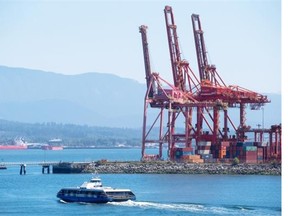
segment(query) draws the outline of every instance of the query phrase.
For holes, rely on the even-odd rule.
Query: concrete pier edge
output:
[[[120,173],[133,174],[220,174],[243,175],[281,175],[281,163],[250,164],[242,164],[234,165],[222,163],[179,163],[168,161],[153,161],[149,162],[133,161],[97,161],[90,164],[82,172],[89,173],[94,173],[111,174],[115,173],[122,174]]]

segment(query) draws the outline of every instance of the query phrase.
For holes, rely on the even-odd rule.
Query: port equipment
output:
[[[143,25],[138,28],[141,34],[146,78],[147,89],[144,100],[143,130],[142,137],[142,160],[161,159],[163,155],[163,144],[167,143],[168,152],[168,158],[175,161],[175,153],[178,145],[190,150],[192,146],[192,140],[195,140],[196,147],[204,142],[211,143],[211,149],[224,142],[244,142],[247,138],[245,133],[252,131],[251,127],[246,125],[245,108],[249,105],[251,109],[258,109],[270,102],[266,96],[236,85],[229,85],[228,87],[218,73],[215,65],[209,64],[200,17],[196,14],[192,14],[191,18],[199,73],[199,79],[195,74],[190,67],[188,61],[181,58],[181,53],[179,45],[179,40],[173,12],[171,6],[165,6],[164,12],[171,66],[173,78],[173,85],[165,80],[157,73],[151,71],[147,32],[148,27]],[[271,145],[269,155],[280,156],[281,154],[281,128],[274,127],[269,130]],[[239,124],[237,127],[228,114],[229,108],[239,108]],[[151,155],[146,153],[146,148],[153,144],[158,144],[159,152],[157,155]],[[147,123],[148,113],[148,108],[152,108],[156,112],[148,115],[155,119],[149,127]],[[223,129],[220,128],[220,112],[223,112]],[[230,132],[229,125],[235,130],[235,136],[227,135]],[[203,131],[203,128],[208,128],[210,131]],[[151,132],[157,130],[156,134]],[[260,133],[255,133],[255,137]]]
[[[176,144],[184,144],[186,148],[191,148],[192,140],[192,112],[192,108],[199,106],[199,107],[214,106],[215,102],[200,102],[195,99],[192,92],[181,88],[180,86],[184,87],[184,79],[180,82],[175,82],[176,86],[166,81],[157,73],[151,71],[147,33],[147,26],[143,25],[139,27],[140,34],[141,32],[144,60],[147,88],[144,100],[143,130],[142,139],[142,160],[154,159],[158,159],[162,158],[162,149],[164,143],[168,143],[168,154],[169,158],[173,158],[176,151],[174,151]],[[155,119],[150,127],[147,125],[148,109],[150,107],[158,111],[155,115],[156,115]],[[146,147],[156,143],[159,145],[159,154],[153,155],[146,154]],[[175,131],[177,122],[178,122],[184,119],[185,123],[185,131],[181,133]],[[157,131],[157,138],[153,137],[149,136],[151,132],[155,127]],[[186,77],[188,81],[192,81],[187,72],[186,75],[181,76]],[[174,70],[174,73],[179,75],[180,67]],[[184,63],[185,70],[189,69],[185,61]],[[164,120],[167,126],[164,131]],[[179,116],[183,116],[181,120]],[[191,88],[193,86],[190,82]]]
[[[202,30],[200,18],[198,14],[192,14],[191,18],[192,22],[196,52],[199,74],[201,86],[201,89],[198,95],[197,99],[201,101],[205,101],[209,100],[214,101],[219,100],[228,105],[228,107],[240,107],[240,114],[239,119],[240,123],[237,129],[233,123],[232,123],[228,115],[227,109],[224,109],[224,127],[223,129],[224,135],[219,131],[223,139],[227,139],[227,135],[228,129],[227,123],[230,122],[233,127],[237,132],[237,140],[241,141],[245,141],[245,131],[249,128],[246,124],[245,111],[246,106],[249,105],[253,109],[257,109],[261,108],[264,104],[270,102],[266,96],[252,91],[236,85],[231,85],[227,86],[221,78],[218,73],[215,65],[211,65],[208,61],[207,52],[204,39],[204,31]],[[213,110],[214,122],[214,126],[219,124],[218,118],[219,114],[219,109],[214,108]],[[212,140],[214,143],[217,142],[217,133],[218,129],[217,125],[214,129],[214,136]],[[202,120],[200,119],[200,125]]]

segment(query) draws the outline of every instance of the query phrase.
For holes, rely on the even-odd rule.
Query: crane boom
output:
[[[165,6],[164,12],[165,16],[166,26],[167,31],[168,43],[169,47],[171,64],[174,82],[174,86],[179,89],[185,91],[185,82],[184,75],[182,69],[181,63],[182,63],[181,59],[181,55],[178,41],[177,30],[177,26],[175,25],[173,11],[172,12],[172,7],[168,6]]]
[[[192,21],[194,36],[195,45],[196,49],[196,53],[197,57],[198,65],[200,80],[210,80],[209,77],[209,73],[208,75],[206,71],[205,73],[205,69],[208,65],[207,53],[205,45],[203,33],[199,16],[200,15],[192,14]]]
[[[217,86],[226,86],[224,82],[218,74],[216,70],[216,69],[215,65],[210,65],[208,61],[207,52],[204,39],[204,33],[201,27],[201,23],[199,15],[195,14],[191,14],[193,15],[191,16],[193,29],[196,52],[198,65],[200,80],[203,84],[203,81],[212,85]]]
[[[139,27],[139,31],[141,34],[143,50],[144,61],[146,78],[147,89],[150,87],[151,83],[152,82],[153,82],[148,94],[149,99],[150,98],[154,96],[153,95],[155,88],[155,83],[154,83],[151,75],[152,73],[151,71],[150,58],[148,44],[147,31],[148,27],[144,25],[142,25]]]

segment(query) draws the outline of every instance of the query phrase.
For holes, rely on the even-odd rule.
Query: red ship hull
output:
[[[42,150],[63,150],[63,147],[59,146],[42,146],[42,148],[41,146]]]
[[[22,146],[14,145],[0,145],[0,150],[26,150],[27,148],[27,146],[23,145],[24,146],[20,145]]]

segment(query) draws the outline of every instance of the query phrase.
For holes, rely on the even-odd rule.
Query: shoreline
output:
[[[151,162],[131,161],[97,161],[90,164],[83,171],[83,173],[115,174],[206,174],[213,175],[217,174],[234,175],[276,175],[281,176],[281,164],[272,163],[260,164],[240,164],[232,166],[231,164],[219,163],[179,163],[168,161],[155,161]]]

